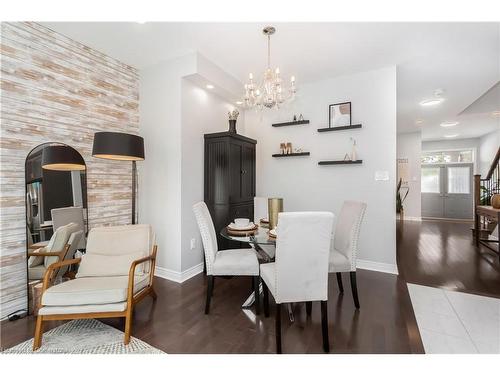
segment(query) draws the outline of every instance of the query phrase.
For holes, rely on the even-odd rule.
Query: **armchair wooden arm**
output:
[[[69,244],[66,244],[64,248],[61,251],[57,252],[53,252],[43,251],[37,252],[31,251],[33,252],[28,252],[28,256],[55,256],[59,257],[59,261],[65,260],[64,259],[66,255],[69,250],[70,246]]]
[[[135,270],[138,265],[147,261],[150,261],[150,266],[149,277],[150,275],[149,286],[151,287],[153,283],[154,272],[156,260],[157,246],[158,245],[154,245],[151,255],[139,259],[132,262],[129,272],[128,285],[128,296],[127,300],[131,303],[133,296],[133,288],[134,284]]]
[[[60,261],[52,264],[48,267],[45,273],[43,283],[42,292],[42,296],[45,291],[50,285],[52,274],[55,270],[62,267],[80,263],[81,259],[82,258],[77,258],[79,259],[73,259]]]

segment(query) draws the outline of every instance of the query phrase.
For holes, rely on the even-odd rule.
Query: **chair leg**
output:
[[[312,301],[307,301],[306,304],[306,312],[307,316],[311,316],[312,310]]]
[[[259,315],[260,313],[260,290],[259,286],[260,282],[260,277],[258,276],[253,276],[253,285],[255,301],[255,307],[256,315]]]
[[[207,277],[207,292],[206,297],[205,314],[209,314],[211,297],[212,297],[213,294],[214,276],[210,275],[208,276]]]
[[[336,274],[338,286],[339,287],[339,291],[342,295],[344,292],[343,284],[342,279],[341,274],[342,273],[338,272]]]
[[[328,322],[327,303],[329,301],[321,301],[321,313],[322,329],[323,345],[323,349],[325,353],[329,353],[330,350],[329,347]]]
[[[275,328],[276,342],[276,350],[277,354],[281,354],[282,352],[281,337],[281,304],[277,303],[276,306]]]
[[[33,351],[35,351],[40,348],[42,342],[43,330],[43,317],[40,315],[38,315],[36,323],[35,333],[33,345]]]
[[[124,340],[124,344],[127,345],[130,343],[131,331],[132,322],[133,318],[133,306],[129,307],[131,308],[127,308],[128,310],[125,319],[125,329]]]
[[[153,300],[156,300],[157,299],[157,295],[154,289],[153,288],[152,286],[150,289],[150,294]]]
[[[357,286],[356,277],[356,272],[354,271],[352,272],[350,272],[350,277],[352,293],[356,309],[359,309],[360,307],[358,296]]]
[[[269,312],[269,291],[267,286],[264,281],[262,281],[263,287],[263,295],[264,311],[265,317],[269,317],[270,313]]]

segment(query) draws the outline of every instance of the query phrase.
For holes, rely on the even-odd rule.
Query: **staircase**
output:
[[[496,209],[491,206],[491,198],[493,194],[500,194],[500,146],[485,178],[481,178],[481,175],[474,175],[474,211],[475,215],[474,228],[474,235],[476,246],[482,245],[498,254],[500,261],[500,237],[498,229],[498,225],[500,221],[500,209]],[[497,238],[492,238],[492,233]]]

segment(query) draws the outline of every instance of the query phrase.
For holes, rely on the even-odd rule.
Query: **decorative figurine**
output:
[[[352,146],[350,158],[352,161],[356,161],[357,159],[356,141],[353,137],[350,137],[350,139],[352,142]]]
[[[294,122],[297,121],[297,116],[295,115],[294,114],[293,119]]]
[[[281,154],[285,154],[286,150],[286,146],[285,143],[280,143],[280,152]]]
[[[286,142],[286,153],[288,154],[292,154],[292,143],[288,142],[287,144]]]
[[[236,133],[236,122],[239,115],[239,111],[236,109],[235,108],[232,112],[228,112],[229,124],[229,132],[237,134]]]
[[[303,115],[301,113],[298,120],[301,121],[305,120],[304,119]]]

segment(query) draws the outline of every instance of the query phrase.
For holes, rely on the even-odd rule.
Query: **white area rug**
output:
[[[123,344],[124,333],[99,321],[92,319],[87,320],[74,320],[59,326],[43,334],[42,347],[35,352],[32,351],[33,339],[24,342],[3,352],[3,354],[30,354],[34,353],[53,354],[61,353],[62,354],[162,354],[165,353],[136,338],[132,337],[128,345]]]
[[[500,354],[500,299],[485,297],[477,295],[452,291],[412,284],[407,284],[414,311],[426,354],[480,353]]]

